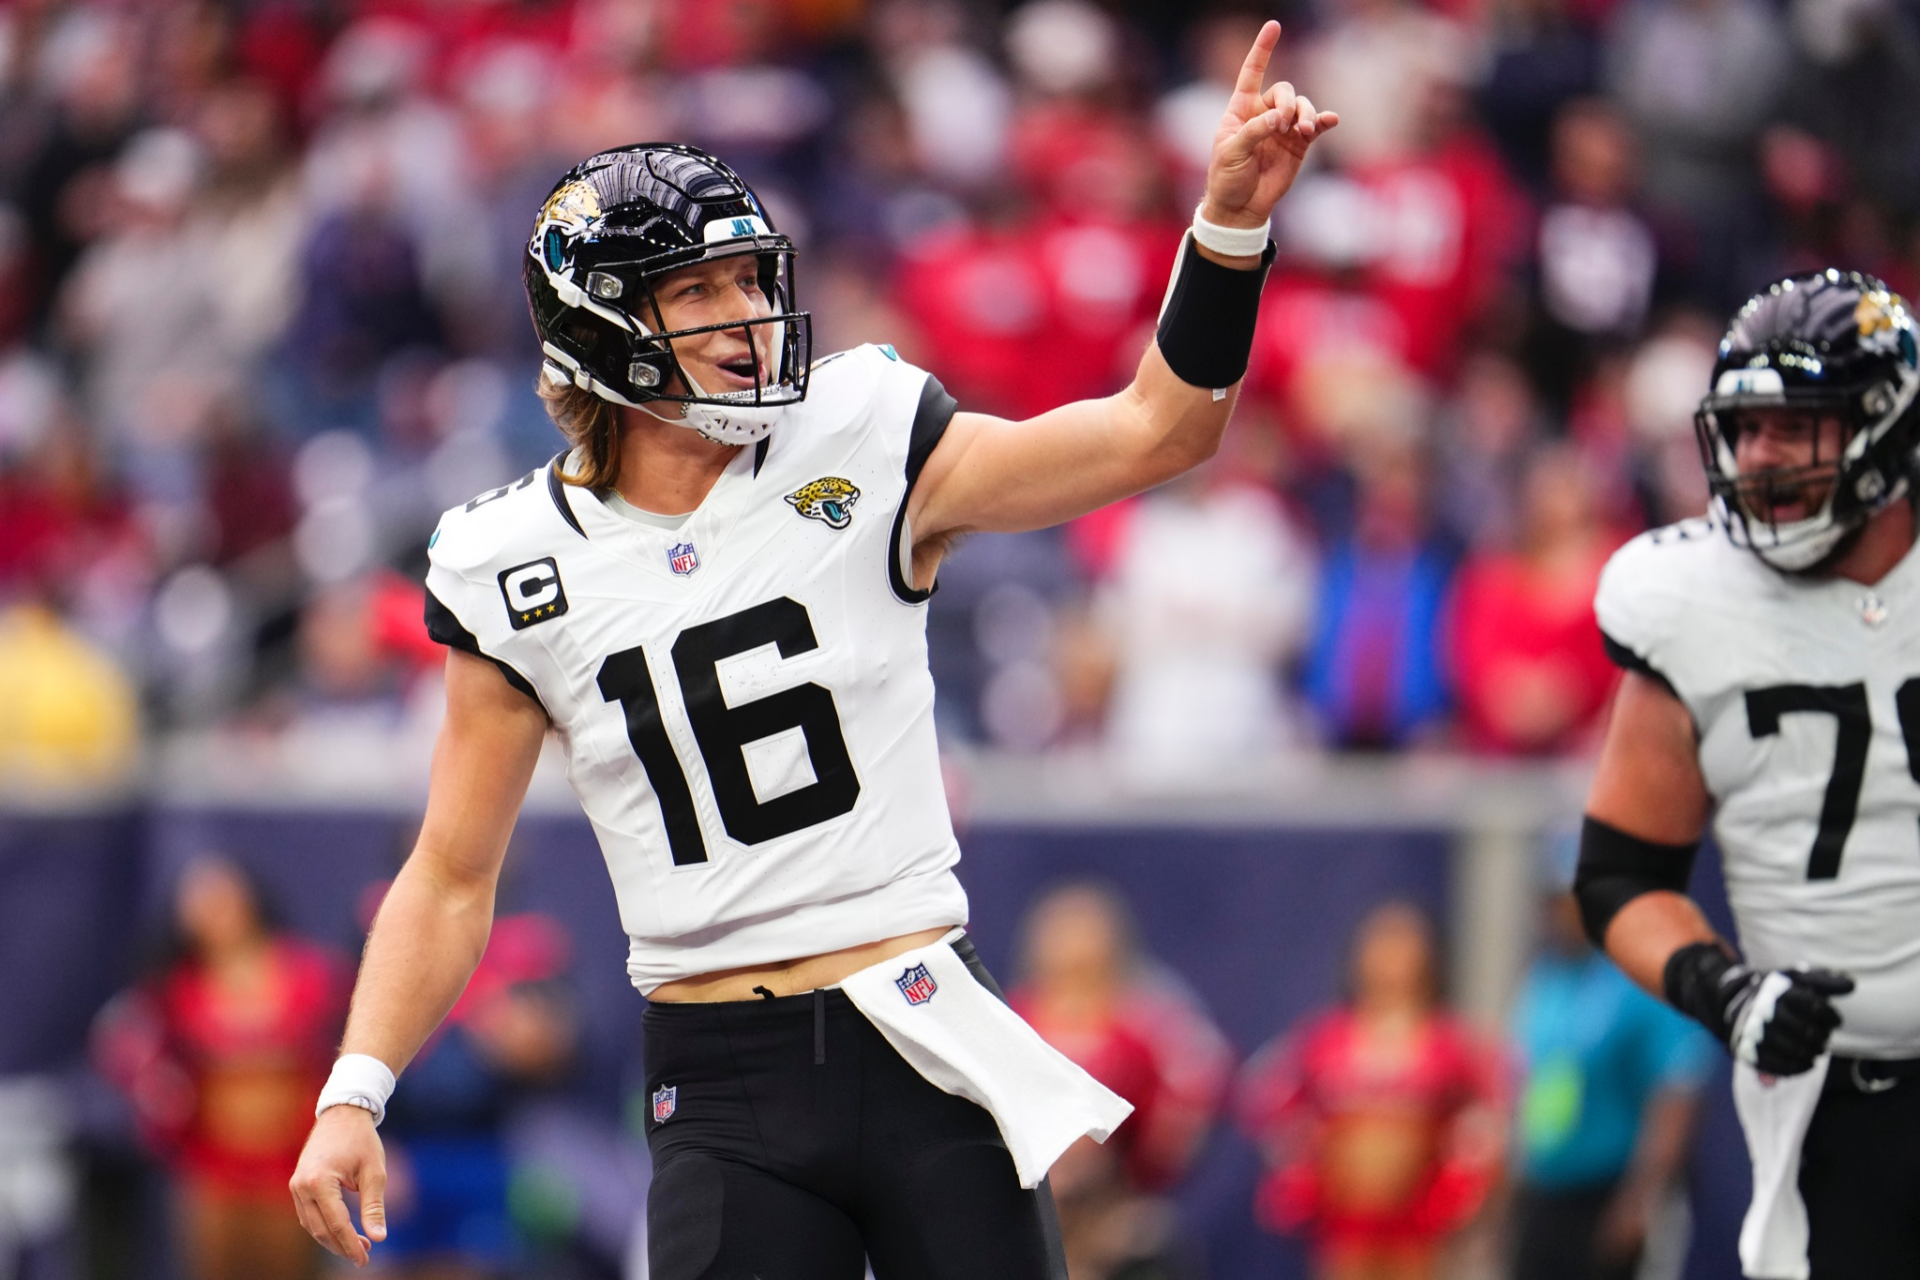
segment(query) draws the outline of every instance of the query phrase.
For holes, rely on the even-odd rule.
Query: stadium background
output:
[[[169,1276],[167,1187],[102,1065],[97,1011],[149,963],[183,865],[214,852],[248,867],[288,928],[350,955],[370,885],[392,874],[422,796],[440,660],[418,623],[424,540],[441,510],[542,463],[558,443],[538,404],[517,264],[532,213],[559,171],[590,150],[648,137],[693,140],[737,165],[803,247],[800,281],[819,353],[876,340],[936,372],[964,407],[1016,415],[1119,387],[1144,343],[1227,86],[1260,14],[1236,5],[932,0],[135,0],[95,4],[18,0],[0,13],[0,1273]],[[1352,926],[1381,900],[1410,897],[1442,924],[1452,1002],[1497,1037],[1612,684],[1585,606],[1605,553],[1634,531],[1702,508],[1690,417],[1726,313],[1771,276],[1816,265],[1871,269],[1908,294],[1920,263],[1920,19],[1900,0],[1292,0],[1277,69],[1345,118],[1285,203],[1248,387],[1225,450],[1200,478],[1054,532],[974,538],[950,560],[929,621],[943,735],[984,957],[1007,974],[1021,913],[1053,881],[1097,874],[1130,902],[1146,948],[1186,979],[1241,1056],[1336,996]],[[603,869],[554,769],[544,766],[514,848],[502,909],[544,912],[567,932],[582,1045],[564,1078],[517,1101],[509,1126],[527,1274],[618,1274],[645,1176],[644,1149],[620,1122],[637,1088],[637,1017]],[[1253,1224],[1254,1148],[1227,1116],[1172,1197],[1206,1276],[1299,1275],[1301,1253]],[[1690,1277],[1730,1277],[1746,1162],[1718,1079],[1693,1164]]]

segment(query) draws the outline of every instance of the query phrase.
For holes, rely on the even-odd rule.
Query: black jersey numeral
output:
[[[720,690],[719,661],[773,643],[783,659],[819,648],[806,609],[785,596],[683,631],[671,649],[688,714],[729,836],[743,844],[758,844],[829,820],[853,809],[860,790],[829,689],[810,682],[729,708]],[[763,803],[756,798],[744,754],[746,744],[795,728],[802,730],[816,781]]]
[[[1749,691],[1744,695],[1750,733],[1756,739],[1779,733],[1782,715],[1801,713],[1833,715],[1837,726],[1834,761],[1825,793],[1807,871],[1809,881],[1837,878],[1844,845],[1856,818],[1872,727],[1865,684],[1857,683],[1841,686],[1784,685]],[[1901,689],[1898,703],[1913,770],[1913,746],[1920,727],[1908,716],[1909,690],[1917,685],[1911,680]]]
[[[666,730],[644,649],[638,646],[610,655],[603,663],[596,680],[604,700],[620,702],[624,715],[628,738],[659,802],[674,865],[679,866],[709,861],[691,792]]]
[[[817,825],[852,810],[861,792],[830,690],[809,682],[730,707],[722,694],[718,663],[769,644],[785,659],[819,648],[806,608],[790,598],[782,597],[683,631],[670,648],[688,717],[728,836],[751,846]],[[610,655],[603,663],[597,681],[604,700],[622,704],[629,739],[660,804],[675,866],[707,862],[709,857],[689,786],[666,730],[644,649],[636,647]],[[747,744],[793,729],[801,731],[816,779],[812,783],[762,803],[756,796],[745,756]]]

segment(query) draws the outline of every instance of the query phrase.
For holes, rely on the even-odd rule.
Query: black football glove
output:
[[[1718,943],[1700,942],[1682,948],[1669,959],[1664,972],[1664,985],[1669,1003],[1700,1022],[1729,1048],[1735,1058],[1770,1076],[1792,1076],[1809,1070],[1842,1020],[1831,1000],[1854,990],[1854,981],[1847,975],[1824,969],[1756,970],[1732,959]]]

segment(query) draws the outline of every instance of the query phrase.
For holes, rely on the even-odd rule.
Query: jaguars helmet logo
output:
[[[838,477],[828,476],[812,481],[793,493],[786,495],[786,499],[804,517],[822,521],[835,530],[846,528],[850,524],[852,510],[862,492],[849,481]]]

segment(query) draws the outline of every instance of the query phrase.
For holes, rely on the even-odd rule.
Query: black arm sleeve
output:
[[[1606,929],[1614,917],[1629,901],[1645,893],[1664,890],[1685,894],[1699,844],[1669,845],[1645,840],[1588,816],[1583,823],[1574,888],[1586,933],[1595,946],[1604,949]]]
[[[1201,388],[1224,389],[1238,382],[1246,373],[1267,271],[1277,252],[1269,240],[1257,269],[1245,270],[1223,266],[1202,256],[1190,236],[1186,238],[1156,330],[1156,344],[1169,367],[1181,381]]]

